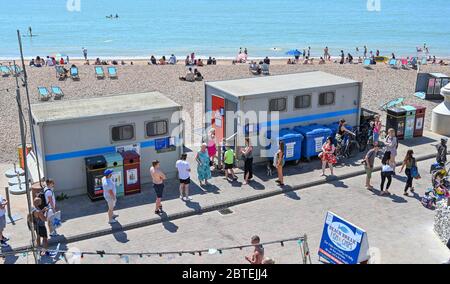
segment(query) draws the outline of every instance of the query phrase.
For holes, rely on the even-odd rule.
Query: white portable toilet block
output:
[[[432,131],[438,134],[446,136],[450,136],[450,84],[448,84],[441,89],[441,94],[444,98],[443,102],[433,109],[432,113],[431,128]]]

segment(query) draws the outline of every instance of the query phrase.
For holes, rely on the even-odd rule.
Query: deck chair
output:
[[[46,87],[38,87],[39,97],[40,100],[43,101],[48,101],[50,99],[51,95]]]
[[[261,70],[263,75],[270,75],[269,69],[269,65],[265,63],[261,65]]]
[[[61,81],[66,79],[67,77],[67,75],[63,66],[57,65],[55,66],[56,78],[57,78]]]
[[[61,99],[64,95],[64,94],[60,87],[58,86],[51,86],[51,92],[54,97],[54,99],[59,100],[57,99]]]
[[[421,65],[427,65],[427,58],[425,57],[423,57],[421,61]]]
[[[409,69],[408,67],[408,63],[407,59],[403,59],[405,58],[401,59],[401,65],[402,69],[406,69],[405,70]]]
[[[365,59],[364,59],[363,63],[363,67],[367,69],[371,69],[371,59],[367,58]]]
[[[0,65],[0,73],[2,77],[8,77],[10,76],[12,72],[10,68],[9,67],[4,65]]]
[[[15,66],[10,67],[11,73],[15,76],[21,76],[19,75],[23,73],[23,72],[22,68],[18,65],[13,65]]]
[[[95,68],[95,72],[97,79],[103,79],[105,78],[105,74],[102,66],[96,66]]]
[[[108,75],[110,79],[117,79],[118,77],[117,71],[116,67],[109,67],[107,68],[108,72]]]
[[[80,80],[78,68],[76,67],[71,67],[70,70],[70,76],[71,76],[73,80]]]
[[[397,67],[397,60],[395,59],[390,59],[389,63],[389,67],[390,67],[394,69],[398,68]]]
[[[405,98],[401,97],[396,99],[395,99],[388,102],[384,104],[380,105],[379,110],[385,111],[389,108],[394,107],[401,105],[403,105]]]

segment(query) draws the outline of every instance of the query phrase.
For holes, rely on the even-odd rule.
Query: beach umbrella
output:
[[[298,51],[300,50],[294,49],[292,50],[290,50],[286,52],[286,55],[297,56],[303,55],[302,54],[302,52]]]
[[[62,58],[66,58],[66,55],[64,54],[58,53],[53,56],[56,60],[60,60]]]

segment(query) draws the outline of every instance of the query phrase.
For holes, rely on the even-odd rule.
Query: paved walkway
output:
[[[221,215],[216,211],[126,231],[120,231],[100,237],[61,245],[61,249],[73,251],[92,251],[103,250],[110,253],[135,253],[195,250],[243,245],[248,244],[251,236],[257,233],[264,242],[296,237],[306,233],[313,263],[318,263],[318,250],[326,212],[330,210],[367,231],[370,249],[373,263],[425,263],[436,264],[448,259],[450,252],[433,231],[434,212],[423,207],[419,200],[429,184],[430,175],[426,172],[433,160],[419,162],[419,168],[424,178],[414,181],[416,193],[407,197],[402,195],[405,181],[403,174],[395,177],[390,188],[392,196],[379,196],[380,173],[375,173],[372,181],[377,190],[369,191],[363,188],[364,175],[344,180],[338,188],[334,183],[321,185],[293,192],[289,195],[279,195],[231,207],[233,214]],[[225,251],[221,254],[183,255],[145,256],[129,256],[129,263],[160,263],[169,264],[176,263],[193,264],[230,263],[245,264],[244,256],[250,254],[251,248],[240,250]],[[279,263],[301,263],[299,248],[295,242],[288,242],[282,247],[279,243],[265,246],[265,254]],[[118,256],[106,256],[102,258],[97,255],[85,255],[80,263],[127,263]],[[27,263],[27,258],[20,255],[15,257],[7,257],[5,263]],[[52,263],[51,259],[47,257],[42,259],[42,263]],[[28,258],[29,264],[33,261],[31,254]],[[66,263],[63,259],[57,263]]]
[[[61,242],[67,243],[104,235],[158,223],[169,224],[167,221],[202,213],[283,193],[294,200],[300,199],[294,190],[313,186],[328,183],[337,188],[348,188],[342,179],[362,174],[364,170],[360,163],[363,152],[360,157],[350,160],[346,164],[338,166],[335,170],[336,177],[321,177],[320,163],[317,159],[309,163],[301,163],[297,166],[288,164],[285,169],[285,188],[281,189],[275,183],[275,172],[273,177],[267,177],[265,166],[261,165],[255,165],[255,179],[250,185],[242,185],[243,173],[240,169],[237,173],[239,180],[235,182],[229,182],[221,176],[216,176],[210,181],[212,185],[201,188],[194,173],[191,186],[191,194],[193,199],[190,203],[179,200],[178,183],[175,179],[167,182],[163,202],[165,212],[162,216],[158,216],[153,213],[155,196],[150,184],[144,185],[142,193],[125,197],[118,199],[117,211],[119,223],[112,226],[107,223],[106,206],[105,201],[92,202],[85,196],[73,197],[57,203],[62,212],[63,225],[58,231],[61,235],[53,239],[53,243]],[[25,218],[12,225],[8,225],[6,229],[6,235],[11,236],[10,245],[14,248],[26,246],[30,244],[30,235],[25,221],[26,211],[26,202],[24,196],[18,196],[11,201],[13,214],[19,212]],[[436,153],[433,144],[438,143],[440,137],[426,131],[426,137],[418,138],[408,141],[403,141],[399,148],[399,159],[404,156],[408,147],[414,147],[417,158],[428,158]],[[189,159],[193,159],[191,152]]]

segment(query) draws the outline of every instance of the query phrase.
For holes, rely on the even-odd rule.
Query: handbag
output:
[[[420,179],[421,177],[418,170],[415,159],[414,158],[413,165],[411,168],[411,176],[416,179]]]

